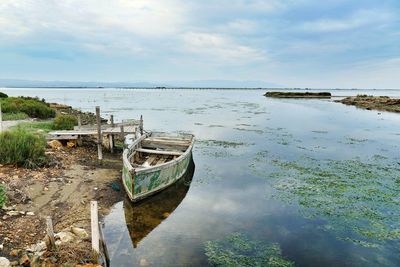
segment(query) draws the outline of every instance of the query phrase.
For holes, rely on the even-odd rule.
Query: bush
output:
[[[0,208],[2,208],[6,203],[7,199],[6,194],[6,190],[4,186],[2,185],[0,185]]]
[[[10,131],[6,131],[0,134],[0,164],[14,164],[18,166],[22,166],[28,168],[34,168],[42,165],[46,161],[45,150],[46,144],[45,140],[43,136],[39,136],[32,133],[26,131],[20,128],[15,129]]]
[[[22,112],[27,114],[29,117],[34,118],[46,119],[55,117],[55,111],[50,108],[48,104],[40,100],[35,98],[17,97],[11,97],[2,99],[2,109],[4,113],[18,113]]]
[[[0,92],[0,98],[8,98],[8,95],[4,93]]]
[[[71,130],[75,127],[74,126],[78,124],[77,118],[75,116],[69,115],[58,115],[54,120],[54,129],[57,130]]]

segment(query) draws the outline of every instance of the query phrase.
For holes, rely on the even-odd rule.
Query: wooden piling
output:
[[[111,133],[109,137],[110,151],[112,153],[114,153],[114,135],[112,134]],[[114,127],[114,116],[112,115],[110,115],[110,119],[111,127]]]
[[[141,114],[140,119],[140,134],[143,135],[143,117]]]
[[[97,264],[99,260],[100,250],[100,242],[99,244],[100,237],[98,219],[98,208],[97,201],[91,201],[90,207],[91,209],[91,227],[92,247],[92,258],[93,262]]]
[[[103,158],[102,147],[102,140],[101,125],[100,108],[99,106],[96,106],[96,112],[97,130],[97,140],[98,154],[98,158],[100,162],[101,162]]]
[[[122,124],[120,127],[121,136],[123,143],[124,145],[125,143],[125,138],[124,127]]]
[[[49,242],[48,246],[48,250],[53,251],[57,250],[56,249],[56,245],[55,242],[53,226],[52,220],[50,216],[47,216],[46,221],[46,229],[47,237]]]

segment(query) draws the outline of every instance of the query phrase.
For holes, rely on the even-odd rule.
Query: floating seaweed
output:
[[[259,241],[254,241],[239,233],[234,233],[222,240],[210,241],[206,242],[205,247],[205,253],[210,263],[215,266],[238,267],[254,266],[258,267],[290,267],[295,266],[293,262],[288,260],[283,257],[279,244],[273,243],[266,244]]]

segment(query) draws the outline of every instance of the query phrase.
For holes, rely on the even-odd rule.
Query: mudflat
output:
[[[400,112],[400,99],[391,98],[387,96],[377,96],[357,95],[359,96],[351,97],[347,97],[341,100],[337,100],[336,102],[339,102],[347,105],[351,105],[355,106],[359,108],[370,110],[376,110],[394,112]]]

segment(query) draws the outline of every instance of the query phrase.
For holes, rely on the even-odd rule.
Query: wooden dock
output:
[[[143,120],[142,115],[139,120],[125,120],[119,123],[114,123],[114,117],[112,114],[110,117],[110,124],[101,124],[100,107],[96,106],[96,125],[81,125],[80,117],[78,117],[78,126],[75,126],[73,130],[66,130],[52,131],[48,133],[46,139],[49,140],[76,140],[76,144],[81,145],[82,137],[87,136],[93,137],[97,139],[98,153],[98,159],[101,161],[103,157],[102,148],[102,144],[105,137],[108,141],[107,145],[112,153],[114,152],[115,143],[114,141],[115,137],[119,137],[125,141],[125,138],[127,135],[137,137],[143,134]]]

